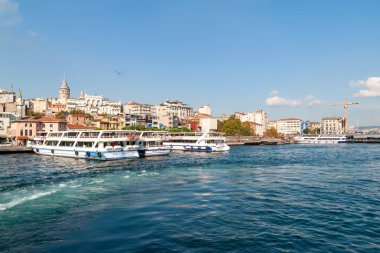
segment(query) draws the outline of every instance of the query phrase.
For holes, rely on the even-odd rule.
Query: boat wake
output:
[[[20,198],[16,198],[9,202],[0,204],[0,211],[3,211],[13,207],[19,205],[28,201],[34,200],[54,193],[58,191],[56,190],[51,190],[49,191],[36,193],[29,196],[25,196]]]

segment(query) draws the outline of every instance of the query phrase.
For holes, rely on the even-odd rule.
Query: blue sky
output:
[[[246,112],[262,109],[267,111],[271,119],[291,117],[320,121],[323,116],[343,115],[343,106],[331,106],[347,99],[361,103],[350,109],[350,125],[380,125],[380,28],[379,1],[336,1],[330,0],[290,1],[224,1],[220,0],[204,1],[154,0],[150,1],[80,0],[51,1],[47,0],[0,0],[0,88],[7,89],[13,83],[14,89],[21,89],[25,97],[55,97],[59,86],[65,73],[73,96],[77,97],[82,89],[90,94],[100,94],[123,102],[134,101],[156,104],[168,99],[179,99],[195,107],[205,104],[211,104],[215,115],[237,111]],[[118,76],[115,70],[123,73]]]

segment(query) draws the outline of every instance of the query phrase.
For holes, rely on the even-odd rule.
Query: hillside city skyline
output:
[[[12,85],[30,98],[52,96],[65,72],[72,87],[72,94],[79,94],[82,90],[92,94],[98,94],[124,102],[133,101],[156,104],[168,98],[175,98],[192,105],[211,104],[216,115],[231,114],[236,111],[247,112],[260,108],[266,111],[275,119],[289,116],[317,121],[325,116],[343,115],[343,108],[335,105],[344,103],[345,98],[360,105],[350,108],[349,116],[356,125],[366,126],[380,124],[380,109],[379,99],[380,95],[379,58],[380,50],[377,44],[380,39],[377,26],[380,22],[377,12],[380,2],[374,1],[370,4],[354,1],[307,2],[303,1],[281,2],[239,1],[233,3],[229,1],[175,2],[155,1],[133,2],[125,1],[95,2],[90,5],[85,1],[36,2],[20,0],[2,0],[0,4],[0,55],[0,88],[7,89]]]

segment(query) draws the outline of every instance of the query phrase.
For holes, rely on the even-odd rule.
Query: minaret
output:
[[[59,99],[62,104],[66,104],[68,99],[70,98],[70,89],[68,85],[67,86],[66,76],[64,76],[64,80],[63,80],[59,90]]]
[[[25,116],[25,112],[24,99],[23,101],[21,90],[19,90],[18,96],[16,102],[17,112],[17,116],[19,117],[23,117]]]

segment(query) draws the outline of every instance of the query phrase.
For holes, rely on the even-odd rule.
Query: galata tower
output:
[[[65,76],[60,87],[59,92],[59,99],[62,104],[66,104],[68,99],[70,98],[70,89],[68,85],[67,86],[66,76]]]

